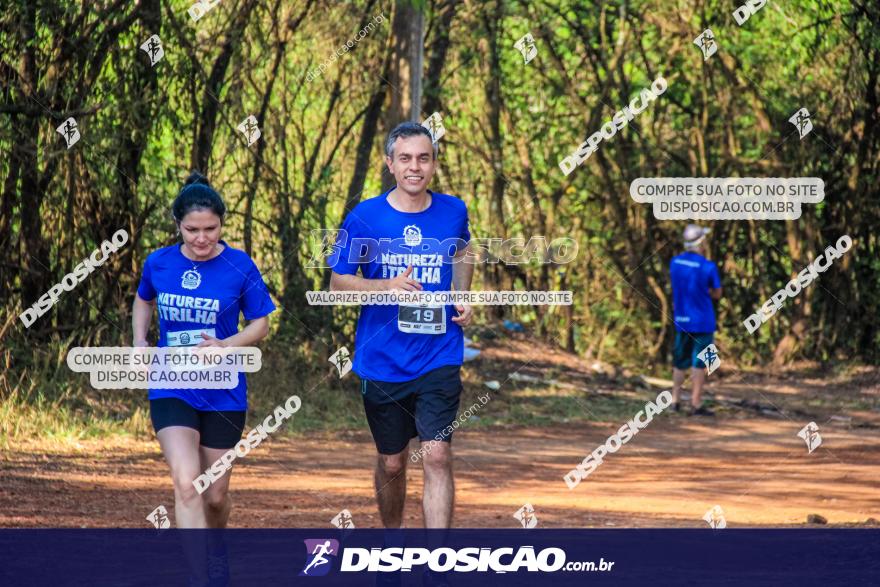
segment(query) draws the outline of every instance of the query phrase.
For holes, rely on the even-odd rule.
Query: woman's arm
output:
[[[136,294],[132,310],[132,329],[133,333],[132,340],[132,346],[139,347],[150,346],[146,339],[149,329],[156,300],[146,301]]]

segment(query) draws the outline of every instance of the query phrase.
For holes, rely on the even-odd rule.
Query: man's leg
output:
[[[692,362],[690,358],[691,352],[691,341],[688,334],[677,330],[675,334],[673,353],[673,376],[672,407],[674,411],[679,411],[681,388],[686,376],[686,370]]]
[[[706,375],[706,369],[697,367],[693,367],[691,375],[693,388],[691,402],[695,410],[701,406],[701,397]]]
[[[678,405],[680,397],[680,391],[686,375],[686,371],[675,367],[673,369],[673,380],[672,401],[673,405]]]
[[[375,485],[378,507],[381,519],[385,528],[401,528],[406,495],[406,466],[408,447],[401,452],[389,455],[379,454],[375,474]]]
[[[441,528],[445,529],[451,527],[452,516],[454,501],[454,481],[453,477],[451,444],[447,442],[436,442],[429,452],[425,452],[423,458],[424,480],[423,509],[425,528]],[[423,448],[432,441],[422,442]]]

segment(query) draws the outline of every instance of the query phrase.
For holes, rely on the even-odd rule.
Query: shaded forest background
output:
[[[683,222],[661,222],[629,196],[629,182],[641,176],[821,177],[826,183],[824,203],[806,206],[799,221],[713,221],[710,256],[719,263],[725,295],[718,308],[720,349],[735,364],[785,363],[796,360],[877,362],[880,294],[878,243],[880,140],[880,7],[867,1],[769,3],[740,27],[732,19],[735,2],[421,1],[223,0],[196,22],[186,13],[190,3],[165,0],[70,2],[7,2],[0,17],[0,276],[3,393],[7,397],[22,385],[39,393],[46,381],[71,393],[88,382],[67,372],[63,355],[71,345],[130,345],[130,306],[145,255],[176,240],[169,206],[191,168],[206,173],[230,207],[224,238],[253,256],[279,305],[266,346],[275,350],[279,378],[300,370],[327,371],[326,359],[341,345],[352,346],[356,310],[308,307],[303,292],[327,287],[328,271],[305,266],[320,245],[312,230],[337,227],[348,209],[383,188],[383,136],[398,122],[441,112],[446,129],[433,189],[459,196],[468,203],[475,238],[574,237],[581,247],[572,264],[480,265],[473,289],[571,289],[576,301],[570,308],[485,308],[478,313],[485,324],[503,317],[523,322],[530,333],[586,357],[633,364],[665,364],[673,332],[667,262],[678,252]],[[740,323],[827,246],[847,233],[855,247],[751,337]],[[563,176],[557,163],[661,73],[670,89],[570,175]],[[133,235],[129,243],[27,330],[17,317],[119,227]],[[314,80],[307,75],[380,14],[385,18]],[[787,119],[802,106],[810,111],[815,130],[801,141]],[[692,40],[711,26],[720,51],[705,63]],[[55,128],[73,115],[83,137],[69,150]],[[256,117],[263,137],[250,147],[236,128],[248,114]],[[166,54],[153,68],[140,45],[157,33]],[[527,65],[513,43],[531,31],[539,54]]]

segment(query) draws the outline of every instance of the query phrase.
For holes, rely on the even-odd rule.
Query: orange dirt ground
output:
[[[454,445],[457,492],[456,527],[519,527],[513,515],[525,502],[533,505],[540,527],[704,527],[703,514],[715,504],[722,506],[729,527],[801,525],[810,513],[824,516],[830,525],[877,526],[880,515],[880,412],[875,408],[849,412],[821,407],[816,398],[872,398],[878,394],[878,370],[870,369],[847,383],[812,374],[714,376],[709,389],[717,399],[745,398],[782,407],[783,414],[722,407],[716,419],[662,414],[572,491],[567,488],[562,477],[623,423],[563,424],[547,427],[504,426],[467,428],[456,433]],[[116,437],[57,447],[26,443],[0,457],[0,527],[145,527],[147,514],[162,503],[173,516],[174,503],[170,479],[157,442]],[[326,527],[341,509],[350,509],[356,527],[378,527],[372,480],[374,449],[367,430],[270,439],[235,464],[231,489],[233,504],[230,527]],[[582,363],[573,363],[570,355],[535,348],[533,343],[511,340],[502,347],[485,349],[480,362],[465,367],[465,384],[476,390],[481,378],[500,377],[510,398],[518,387],[502,377],[512,371],[542,375],[542,369],[562,369],[566,380],[584,388],[583,379],[597,377]],[[410,467],[406,525],[419,528],[422,475],[419,465]],[[810,420],[819,423],[823,444],[810,455],[797,433]],[[511,357],[537,353],[540,357],[511,366]],[[850,416],[851,423],[830,419],[830,415]],[[503,372],[492,373],[492,365],[504,365]]]

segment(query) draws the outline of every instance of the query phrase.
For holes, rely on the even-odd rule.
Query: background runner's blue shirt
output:
[[[716,331],[716,322],[713,305],[708,290],[720,288],[720,280],[716,264],[696,252],[686,252],[673,258],[670,264],[670,271],[673,294],[674,323],[678,331],[694,333],[707,333]]]
[[[214,330],[214,337],[224,339],[237,333],[240,313],[248,320],[253,320],[270,314],[275,308],[258,268],[245,252],[231,247],[221,240],[225,249],[217,256],[205,262],[191,261],[180,252],[180,243],[152,252],[145,261],[137,295],[147,302],[156,298],[159,318],[159,347],[174,346],[190,346],[196,342],[186,331]],[[173,397],[183,400],[197,410],[210,411],[241,411],[247,409],[247,393],[245,373],[239,373],[238,385],[233,389],[149,389],[149,399]],[[169,346],[169,332],[172,340]]]
[[[363,201],[345,218],[333,252],[328,257],[328,264],[336,274],[356,275],[359,267],[365,279],[389,279],[403,273],[409,264],[413,265],[411,278],[421,283],[424,291],[452,291],[452,257],[470,241],[466,204],[457,197],[429,191],[433,200],[425,211],[409,213],[396,210],[386,200],[390,191]],[[457,313],[453,305],[446,305],[446,332],[442,334],[405,332],[398,329],[398,305],[366,305],[361,307],[356,334],[353,370],[362,378],[390,382],[409,381],[442,366],[463,364],[463,329],[451,320]],[[374,239],[372,246],[356,239]]]

